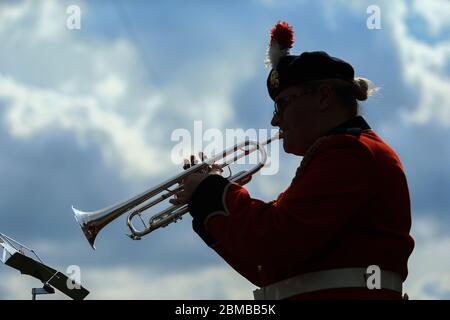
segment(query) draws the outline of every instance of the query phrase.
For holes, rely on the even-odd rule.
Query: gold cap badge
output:
[[[278,88],[280,84],[279,80],[279,76],[278,72],[274,69],[271,73],[270,78],[270,84],[272,88]]]

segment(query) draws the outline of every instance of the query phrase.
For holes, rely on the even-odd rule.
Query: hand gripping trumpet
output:
[[[127,219],[127,225],[130,231],[129,237],[134,240],[138,240],[142,237],[161,227],[165,227],[171,223],[181,219],[183,215],[189,211],[187,204],[177,205],[172,205],[151,216],[147,223],[146,223],[141,214],[152,207],[169,198],[179,191],[183,189],[183,182],[185,178],[191,174],[201,172],[207,169],[213,164],[219,161],[224,161],[218,165],[221,169],[235,162],[239,159],[255,151],[260,151],[260,160],[255,166],[248,170],[239,172],[227,178],[229,181],[243,185],[248,182],[250,177],[261,169],[265,164],[267,159],[267,155],[264,147],[273,141],[279,139],[278,134],[261,143],[247,140],[228,149],[208,159],[201,163],[195,165],[170,179],[127,200],[100,210],[91,212],[84,212],[76,209],[72,206],[75,218],[79,224],[90,245],[95,249],[95,240],[99,232],[108,224],[123,214],[130,212]],[[133,218],[139,218],[144,227],[143,229],[139,230],[133,225]]]

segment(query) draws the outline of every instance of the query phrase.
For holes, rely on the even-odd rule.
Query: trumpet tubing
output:
[[[150,217],[147,222],[143,219],[141,214],[145,211],[159,204],[163,201],[173,196],[179,191],[183,189],[183,180],[189,175],[203,171],[218,161],[223,160],[219,167],[223,168],[235,162],[241,158],[255,151],[260,152],[261,158],[257,164],[252,168],[246,171],[242,171],[230,176],[228,180],[240,184],[245,184],[248,178],[260,170],[265,164],[267,159],[267,155],[264,147],[273,141],[279,139],[278,134],[261,143],[247,140],[228,149],[199,164],[197,164],[166,181],[131,198],[127,200],[103,209],[91,212],[84,212],[72,207],[74,215],[90,245],[95,249],[95,241],[98,234],[105,226],[125,213],[129,213],[128,217],[126,222],[130,232],[129,237],[134,240],[138,240],[142,237],[159,228],[164,227],[181,219],[184,214],[188,212],[188,205],[171,205]],[[144,227],[143,229],[137,229],[132,221],[137,218],[140,220]]]

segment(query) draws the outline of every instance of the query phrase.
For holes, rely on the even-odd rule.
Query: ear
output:
[[[332,101],[334,98],[334,96],[332,88],[327,84],[323,84],[318,87],[319,110],[323,111],[327,110],[332,103]]]

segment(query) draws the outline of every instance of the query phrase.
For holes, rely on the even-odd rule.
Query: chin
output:
[[[299,156],[303,156],[304,154],[305,153],[301,151],[296,148],[295,148],[291,145],[290,145],[286,139],[283,139],[283,148],[285,152],[289,154],[293,154]]]
[[[286,139],[283,139],[283,148],[286,153],[289,153],[293,154],[294,153],[292,149]]]

